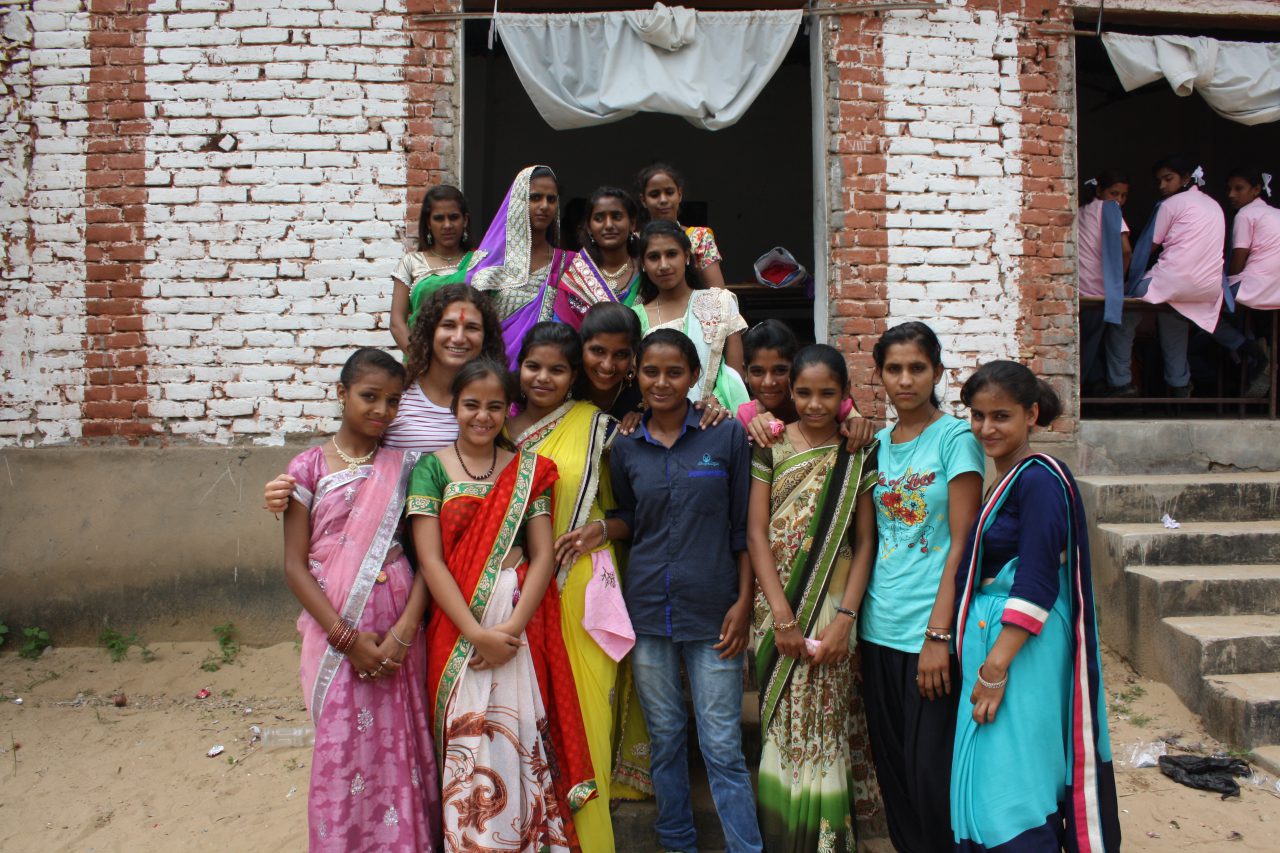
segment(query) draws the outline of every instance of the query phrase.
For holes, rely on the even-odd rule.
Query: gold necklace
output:
[[[601,265],[600,270],[605,279],[611,282],[615,282],[621,278],[625,272],[629,272],[632,266],[632,261],[629,259],[611,273]]]
[[[448,265],[456,265],[465,254],[465,252],[453,257],[446,257],[433,250],[429,250],[428,254],[438,259]]]
[[[824,438],[821,442],[817,443],[811,442],[805,433],[803,427],[797,422],[797,431],[802,439],[808,444],[808,449],[813,449],[817,447],[822,446],[830,439],[835,437],[839,431],[839,426],[829,435]]]
[[[340,458],[347,466],[348,472],[354,472],[362,465],[366,464],[373,458],[377,451],[377,446],[366,455],[359,457],[353,457],[344,452],[337,442],[334,435],[332,442],[335,449]]]
[[[657,315],[656,325],[663,325],[662,315],[661,302],[657,299],[655,299],[654,304]],[[687,311],[688,302],[686,299],[685,308]]]

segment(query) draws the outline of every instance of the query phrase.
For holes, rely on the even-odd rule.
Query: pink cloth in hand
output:
[[[607,549],[592,552],[592,576],[587,585],[585,592],[584,613],[582,623],[584,628],[606,654],[616,661],[621,661],[635,645],[636,637],[623,597],[611,554]]]

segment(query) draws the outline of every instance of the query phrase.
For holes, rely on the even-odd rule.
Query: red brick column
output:
[[[86,364],[89,384],[83,393],[83,437],[127,436],[132,440],[157,432],[148,415],[142,267],[145,253],[145,144],[150,125],[146,117],[146,97],[143,59],[148,0],[90,0],[91,28],[89,39],[91,66],[87,98],[88,126],[85,203],[86,316]]]
[[[1074,61],[1070,38],[1061,31],[1073,28],[1071,6],[1050,0],[1024,0],[1023,19],[1028,22],[1018,48],[1019,81],[1023,96],[1022,114],[1023,202],[1022,312],[1021,345],[1025,364],[1055,387],[1064,401],[1065,411],[1050,430],[1067,438],[1075,433],[1078,415],[1079,362],[1077,289],[1073,223],[1075,218],[1077,177],[1072,111],[1074,107]],[[1040,22],[1048,25],[1049,33],[1041,32]]]
[[[462,61],[461,23],[453,21],[423,21],[417,16],[461,11],[461,0],[407,0],[405,29],[411,41],[405,61],[404,73],[409,92],[409,107],[406,142],[408,170],[406,228],[411,239],[416,232],[423,193],[430,187],[441,183],[460,184],[460,153],[456,148],[456,129],[462,122],[462,107],[458,82]]]
[[[831,129],[827,174],[838,176],[829,212],[830,246],[828,291],[830,341],[848,358],[854,398],[863,415],[883,416],[885,406],[872,385],[874,368],[871,351],[880,334],[887,328],[887,233],[885,229],[885,174],[882,71],[883,61],[880,46],[881,18],[871,14],[853,14],[831,18],[823,55],[827,76],[827,120]]]

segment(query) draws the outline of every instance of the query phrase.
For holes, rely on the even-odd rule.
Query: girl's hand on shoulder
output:
[[[870,445],[874,439],[876,431],[876,425],[870,420],[862,417],[852,408],[849,414],[841,425],[840,431],[846,438],[846,446],[849,453],[854,453]]]
[[[917,686],[921,696],[929,700],[938,699],[950,694],[950,655],[947,643],[926,639],[919,656],[918,665]]]
[[[521,644],[520,639],[496,628],[490,629],[482,628],[471,641],[476,653],[470,664],[473,669],[482,670],[499,667],[508,662],[514,657]]]
[[[618,431],[622,436],[631,436],[639,426],[641,422],[643,415],[642,411],[632,411],[626,413],[619,422]]]
[[[1005,686],[993,689],[985,687],[976,681],[970,698],[973,705],[973,718],[979,725],[995,721],[996,714],[1004,696]],[[995,683],[1004,682],[1007,676],[1007,671],[997,673],[993,672],[994,668],[983,664],[978,671],[979,676]]]
[[[746,424],[746,430],[751,441],[755,446],[765,448],[772,447],[782,435],[785,424],[767,411],[760,411]]]
[[[853,625],[853,621],[846,616],[839,615],[822,630],[819,639],[819,647],[813,655],[812,663],[816,665],[840,663],[848,658],[850,653],[849,648]]]
[[[283,513],[287,508],[293,490],[297,480],[289,474],[281,474],[264,486],[264,509],[275,514]]]
[[[702,413],[699,423],[699,428],[704,429],[716,426],[729,415],[729,410],[720,404],[716,397],[712,396],[694,403],[694,409]]]
[[[783,632],[774,631],[775,644],[780,654],[799,660],[804,660],[809,656],[804,637],[799,628],[795,627]]]
[[[750,610],[746,603],[735,603],[728,611],[722,623],[719,642],[712,648],[721,652],[720,659],[730,659],[742,653],[747,646],[750,623]]]
[[[346,656],[357,673],[373,673],[387,656],[380,651],[378,634],[361,630],[357,635],[353,646],[347,651]],[[382,666],[382,671],[379,675],[386,674],[386,666]]]

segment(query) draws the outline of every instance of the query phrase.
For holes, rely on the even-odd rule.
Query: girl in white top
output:
[[[408,344],[408,377],[398,413],[383,434],[382,446],[426,453],[448,446],[458,435],[457,422],[449,407],[453,399],[449,389],[455,375],[467,362],[484,355],[505,362],[500,323],[490,300],[469,285],[456,283],[447,285],[428,298],[412,328]],[[291,476],[283,473],[265,486],[265,508],[273,512],[282,512],[295,485]]]

